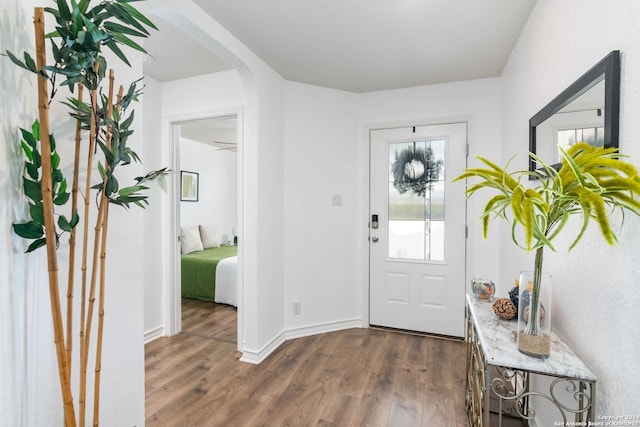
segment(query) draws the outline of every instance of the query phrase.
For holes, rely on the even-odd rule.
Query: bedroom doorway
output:
[[[219,112],[205,116],[178,120],[171,123],[174,149],[174,191],[173,224],[177,237],[174,265],[175,276],[173,298],[174,318],[178,331],[201,334],[203,332],[194,332],[194,316],[201,320],[209,319],[210,326],[224,330],[225,341],[238,343],[238,308],[239,303],[237,239],[240,222],[238,204],[239,163],[238,146],[241,139],[242,115],[237,109],[229,112]],[[192,252],[184,257],[214,256],[220,258],[206,266],[206,276],[201,272],[182,272],[182,252]],[[182,283],[183,273],[187,274],[186,280],[192,285],[183,296],[184,290]],[[210,331],[214,339],[221,331]],[[193,238],[185,238],[185,233]]]

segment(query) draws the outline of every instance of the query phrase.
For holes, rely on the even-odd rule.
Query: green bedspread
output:
[[[223,259],[237,255],[237,246],[224,246],[217,248],[211,248],[181,256],[181,289],[182,297],[196,299],[204,301],[214,301],[215,291],[215,273],[218,262]]]

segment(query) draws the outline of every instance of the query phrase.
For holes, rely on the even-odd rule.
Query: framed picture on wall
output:
[[[199,174],[195,172],[181,171],[181,201],[189,201],[196,202],[198,201],[199,185]]]

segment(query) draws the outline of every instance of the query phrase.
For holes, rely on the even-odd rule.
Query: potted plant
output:
[[[511,223],[511,236],[515,244],[529,252],[535,249],[535,259],[531,282],[520,280],[520,295],[527,291],[528,314],[522,316],[523,301],[520,297],[520,315],[518,331],[518,348],[521,352],[538,357],[548,357],[550,350],[548,330],[550,321],[546,318],[546,326],[542,328],[543,316],[550,316],[550,307],[545,308],[541,303],[543,271],[543,256],[545,247],[555,251],[553,243],[573,215],[581,217],[583,224],[568,250],[576,246],[583,236],[591,219],[597,223],[605,240],[610,244],[617,243],[617,237],[609,222],[609,215],[615,210],[631,212],[640,216],[640,180],[637,169],[613,148],[594,147],[586,143],[578,143],[565,150],[559,147],[562,158],[561,167],[557,171],[532,153],[529,153],[542,167],[536,171],[523,171],[509,172],[484,158],[478,157],[488,168],[468,168],[455,181],[470,178],[480,178],[479,182],[469,186],[466,191],[468,197],[482,189],[492,189],[498,192],[486,202],[481,218],[483,223],[483,235],[486,239],[490,218],[502,218]],[[525,186],[523,182],[528,182],[531,175],[539,179],[537,187]]]

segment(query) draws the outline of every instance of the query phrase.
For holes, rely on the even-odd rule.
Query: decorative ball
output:
[[[541,305],[540,308],[539,319],[540,317],[540,324],[544,324],[546,315],[545,307]],[[523,315],[523,320],[525,323],[528,322],[529,318],[530,305],[528,305],[524,308]]]
[[[495,314],[502,319],[508,320],[512,319],[516,317],[516,308],[512,301],[508,298],[500,298],[495,301],[493,305],[493,309]]]

